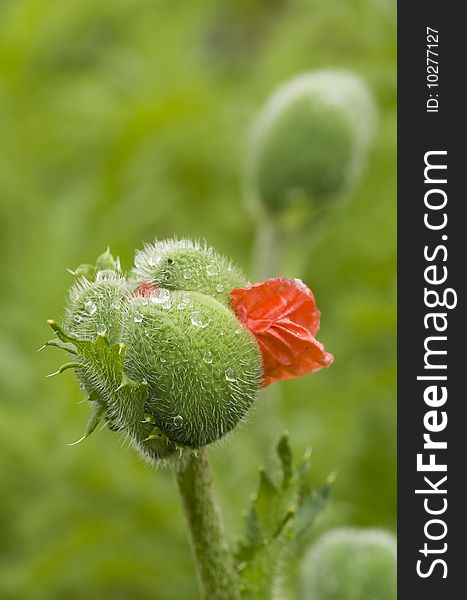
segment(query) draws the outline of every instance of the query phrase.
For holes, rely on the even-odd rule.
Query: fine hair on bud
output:
[[[307,206],[318,210],[343,197],[361,173],[376,123],[376,112],[374,102],[368,88],[359,77],[349,72],[337,70],[323,70],[300,75],[275,90],[253,122],[247,156],[246,174],[247,196],[255,209],[277,214],[298,206]]]

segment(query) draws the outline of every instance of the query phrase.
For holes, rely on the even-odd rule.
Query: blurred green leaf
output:
[[[236,555],[237,567],[240,578],[240,587],[243,597],[260,600],[266,600],[272,597],[273,590],[277,588],[286,560],[290,561],[298,548],[297,543],[308,531],[317,516],[325,507],[329,499],[331,487],[329,482],[317,491],[310,491],[306,476],[309,464],[309,455],[306,456],[299,470],[295,469],[287,433],[280,438],[276,449],[281,464],[280,485],[276,485],[264,469],[260,469],[260,480],[257,494],[253,496],[252,503],[245,520],[246,529],[245,540],[239,544]]]

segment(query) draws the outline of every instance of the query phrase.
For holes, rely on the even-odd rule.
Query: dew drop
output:
[[[134,322],[137,323],[141,323],[143,320],[143,315],[139,313],[136,313],[134,317]]]
[[[224,291],[224,286],[221,284],[217,284],[216,287],[216,291],[220,293]]]
[[[181,415],[176,415],[173,420],[175,425],[180,425],[182,424],[184,419],[183,418]]]
[[[164,288],[157,288],[151,293],[150,298],[151,302],[155,303],[156,304],[163,304],[169,300],[170,298],[170,294],[168,290]]]
[[[161,259],[161,256],[157,255],[150,255],[148,258],[148,265],[151,266],[156,266],[160,263]]]
[[[213,360],[213,355],[211,351],[210,350],[206,350],[203,357],[204,362],[208,364],[212,364]]]
[[[210,264],[206,266],[206,271],[208,275],[213,276],[217,275],[219,273],[219,269],[218,265],[214,264]]]
[[[237,379],[233,370],[234,369],[228,368],[225,372],[225,377],[227,381],[233,382],[237,381]]]
[[[204,315],[201,312],[198,311],[194,312],[190,315],[191,322],[194,326],[202,328],[206,328],[210,321],[209,318]]]
[[[96,313],[97,309],[96,304],[91,301],[87,301],[84,305],[85,311],[90,315],[92,315]]]
[[[187,280],[192,278],[193,274],[192,270],[188,269],[186,269],[183,274],[184,279]]]
[[[105,324],[101,323],[102,324],[99,324],[97,328],[97,332],[99,335],[103,335],[106,334],[107,330],[107,328]]]
[[[188,307],[191,307],[192,305],[191,299],[190,295],[185,293],[182,296],[181,302],[177,305],[177,308],[182,310]]]

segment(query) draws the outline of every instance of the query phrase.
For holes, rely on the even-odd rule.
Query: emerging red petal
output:
[[[156,288],[156,286],[150,283],[144,282],[140,284],[139,284],[137,288],[133,291],[133,295],[136,296],[149,297]]]
[[[231,305],[240,321],[254,334],[262,353],[264,374],[263,387],[276,381],[289,379],[301,376],[331,365],[334,358],[314,336],[319,332],[320,316],[312,291],[300,280],[290,280],[282,278],[273,278],[246,288],[236,288],[231,293]]]

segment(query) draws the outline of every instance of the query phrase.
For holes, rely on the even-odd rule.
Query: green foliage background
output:
[[[332,505],[320,519],[314,533],[336,524],[395,527],[395,206],[395,9],[391,0],[183,0],[176,3],[166,0],[0,0],[0,519],[0,596],[3,600],[114,599],[188,600],[196,597],[196,585],[179,502],[170,472],[152,471],[122,444],[118,435],[103,430],[78,447],[66,446],[80,436],[88,413],[71,373],[46,381],[61,359],[58,351],[34,352],[50,336],[44,319],[62,315],[65,292],[72,279],[64,269],[93,259],[109,245],[128,268],[134,251],[144,241],[175,235],[203,238],[248,270],[255,231],[242,199],[242,165],[248,128],[254,115],[274,87],[298,73],[321,67],[347,67],[362,75],[374,92],[380,113],[379,128],[364,177],[348,201],[305,241],[289,248],[281,274],[302,277],[315,291],[322,314],[321,339],[336,358],[331,370],[280,385],[277,397],[264,398],[246,426],[212,452],[218,491],[230,534],[241,531],[241,513],[257,483],[257,466],[273,461],[273,443],[286,427],[297,456],[309,445],[313,448],[312,480],[319,485],[332,469],[338,472]]]

